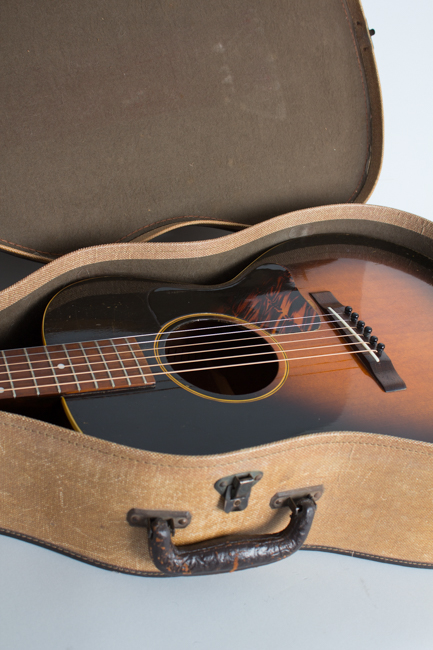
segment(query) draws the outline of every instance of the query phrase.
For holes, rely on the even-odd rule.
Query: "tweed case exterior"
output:
[[[356,431],[340,431],[304,436],[249,449],[212,456],[174,456],[129,448],[25,417],[4,413],[0,415],[2,467],[0,478],[0,530],[5,534],[31,541],[101,567],[139,575],[159,575],[149,556],[146,529],[130,527],[125,516],[131,508],[190,511],[193,517],[190,526],[176,532],[175,542],[180,546],[229,534],[243,535],[274,532],[283,529],[289,518],[287,510],[271,511],[269,501],[276,492],[321,484],[325,487],[305,549],[326,550],[412,566],[433,567],[433,528],[429,493],[433,466],[433,446],[427,443]],[[101,275],[107,272],[169,281],[212,282],[223,267],[228,270],[279,242],[320,233],[350,233],[365,234],[405,246],[432,259],[433,224],[421,218],[392,209],[359,205],[343,205],[315,208],[287,214],[213,241],[175,244],[154,243],[118,244],[95,247],[68,254],[32,274],[0,295],[3,337],[12,323],[19,323],[28,311],[44,304],[55,289],[84,277]],[[248,509],[228,515],[219,507],[219,496],[213,486],[220,477],[257,469],[264,473],[263,479],[253,488]]]

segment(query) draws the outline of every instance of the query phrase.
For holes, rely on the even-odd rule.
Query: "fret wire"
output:
[[[33,370],[28,354],[26,348],[23,349],[23,350],[27,360],[29,367],[30,371],[32,375],[36,390],[37,395],[39,396],[40,394],[39,388],[37,382],[36,377]]]
[[[132,386],[130,379],[125,367],[122,359],[113,340],[114,339],[109,339],[109,340],[113,347],[124,372],[126,378],[129,386]]]
[[[91,366],[89,362],[84,348],[81,342],[79,342],[78,345],[79,345],[81,349],[85,360],[89,368],[90,372],[91,375],[96,388],[98,388],[98,384],[95,377]]]
[[[94,341],[95,345],[97,348],[99,352],[105,366],[108,374],[111,381],[112,386],[115,387],[115,383],[112,377],[111,372],[101,351],[101,349],[98,343],[98,341]]]
[[[53,364],[47,347],[45,347],[44,350],[51,367],[53,374],[53,376],[57,385],[59,395],[62,391]]]
[[[16,393],[12,378],[12,376],[9,367],[6,357],[5,352],[2,350],[1,352],[4,360],[5,366],[8,376],[10,382],[13,395],[14,398],[16,398]]]
[[[78,381],[78,378],[75,372],[74,366],[72,362],[71,358],[65,344],[61,344],[67,358],[70,365],[71,369],[78,391],[80,391],[81,390],[80,385]]]
[[[135,354],[128,339],[125,338],[127,345],[128,345],[133,356],[133,360],[136,362],[142,376],[144,383],[147,384],[147,379],[140,364],[139,365],[138,359]]]

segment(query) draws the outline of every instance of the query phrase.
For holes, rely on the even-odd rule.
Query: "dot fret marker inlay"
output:
[[[61,363],[57,365],[57,368],[60,369],[64,369],[65,367],[65,365]]]

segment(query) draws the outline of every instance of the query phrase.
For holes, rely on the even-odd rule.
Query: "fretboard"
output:
[[[155,380],[148,363],[135,338],[129,337],[79,343],[70,343],[0,351],[0,399],[48,395],[60,395],[148,386],[155,384]]]

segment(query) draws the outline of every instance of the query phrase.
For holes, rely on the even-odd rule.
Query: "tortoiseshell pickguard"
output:
[[[264,328],[272,334],[276,332],[283,334],[312,331],[317,330],[320,324],[320,317],[313,307],[309,304],[297,289],[289,270],[285,267],[274,264],[263,264],[252,271],[248,279],[254,279],[254,286],[246,295],[239,291],[233,292],[228,301],[230,313],[239,318],[251,323],[262,323]]]

